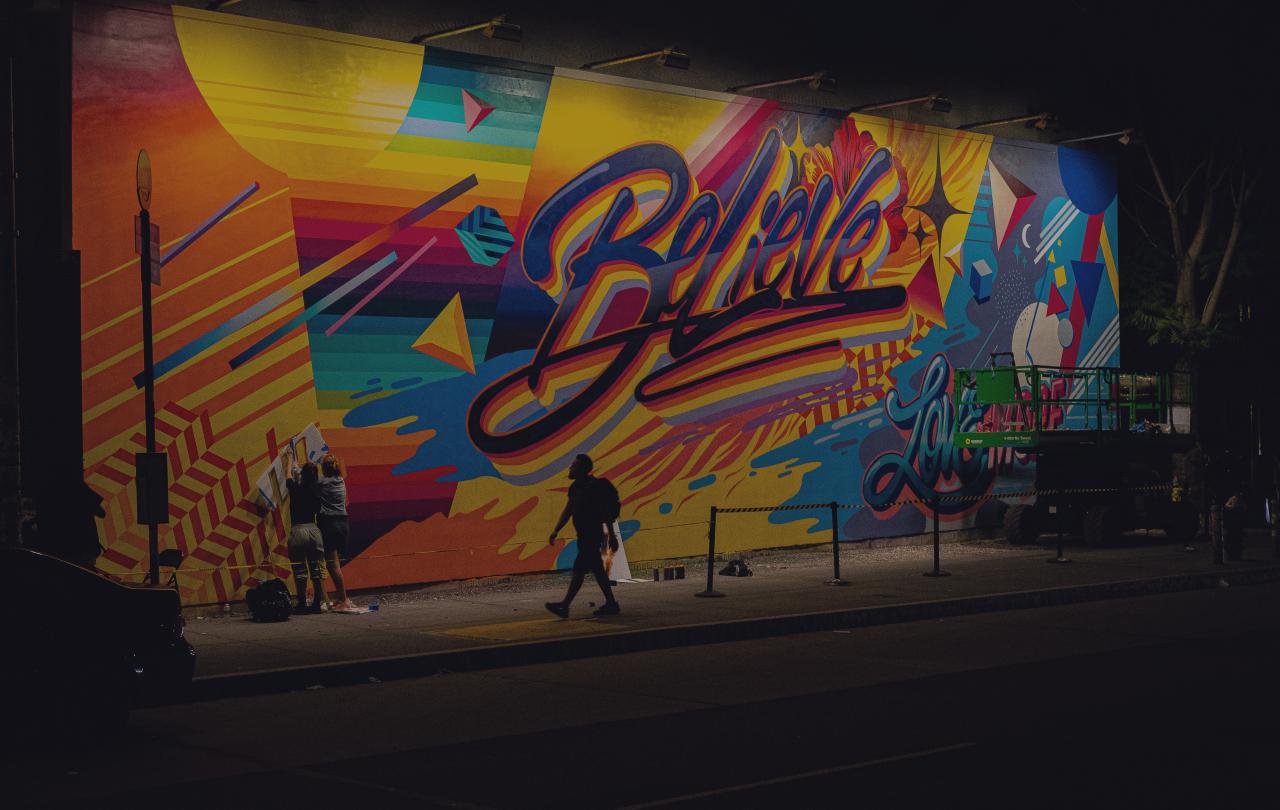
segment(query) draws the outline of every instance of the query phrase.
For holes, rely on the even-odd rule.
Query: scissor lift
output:
[[[1172,539],[1188,541],[1196,534],[1197,522],[1194,508],[1173,489],[1173,454],[1189,450],[1196,440],[1190,430],[1192,393],[1188,374],[1161,372],[1133,372],[1110,367],[1076,368],[1014,364],[1011,353],[993,353],[989,367],[956,369],[952,394],[957,426],[954,440],[957,447],[975,452],[1010,448],[1035,455],[1035,490],[1042,494],[1034,504],[1011,504],[1004,516],[1006,535],[1011,543],[1033,542],[1048,525],[1048,505],[1055,505],[1065,531],[1082,533],[1087,543],[1100,546],[1114,541],[1126,528],[1160,528]]]

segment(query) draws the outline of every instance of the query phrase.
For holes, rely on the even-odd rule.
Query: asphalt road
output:
[[[1203,591],[754,641],[144,710],[120,739],[92,750],[43,752],[7,762],[5,778],[26,806],[84,806],[110,798],[112,806],[467,808],[584,807],[770,807],[970,805],[1061,807],[1243,807],[1259,805],[1280,786],[1275,767],[1280,751],[1280,585]]]

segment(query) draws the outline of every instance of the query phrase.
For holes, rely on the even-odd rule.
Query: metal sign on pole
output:
[[[156,454],[153,337],[151,284],[158,284],[159,260],[153,260],[153,240],[158,253],[158,228],[153,232],[149,210],[152,197],[152,173],[150,159],[145,150],[140,150],[136,165],[137,195],[140,206],[135,233],[138,243],[141,274],[143,345],[146,454],[140,454],[137,461],[139,521],[148,525],[149,579],[153,585],[159,582],[158,543],[158,524],[168,522],[168,506],[167,467],[164,454]]]
[[[833,566],[833,578],[827,581],[827,585],[840,586],[847,586],[851,583],[841,578],[840,564],[839,531],[838,512],[839,504],[834,501],[829,504],[831,516],[831,523]]]
[[[695,593],[694,597],[705,598],[719,598],[725,595],[721,592],[714,590],[714,565],[717,507],[711,505],[709,519],[707,573],[707,586],[705,591]]]
[[[931,504],[933,520],[933,567],[931,571],[924,572],[925,577],[945,577],[951,574],[940,568],[940,511],[939,498],[936,494],[931,500]]]

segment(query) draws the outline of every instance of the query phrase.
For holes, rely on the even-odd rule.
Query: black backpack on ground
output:
[[[246,591],[246,602],[255,621],[264,622],[275,622],[288,620],[292,612],[291,598],[286,584],[278,578],[274,578]]]

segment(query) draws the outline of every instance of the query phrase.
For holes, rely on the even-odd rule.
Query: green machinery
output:
[[[1188,503],[1178,500],[1173,484],[1172,454],[1188,450],[1195,443],[1189,425],[1193,399],[1189,376],[1183,373],[1126,371],[1111,367],[1075,368],[1014,364],[1011,353],[993,353],[989,367],[956,369],[952,379],[956,447],[976,451],[1008,448],[1035,454],[1035,489],[1052,495],[1038,498],[1036,504],[1014,504],[1005,513],[1005,529],[1010,542],[1032,542],[1047,525],[1048,505],[1058,506],[1056,519],[1069,522],[1065,530],[1080,530],[1090,544],[1106,544],[1128,528],[1160,528],[1175,539],[1189,539],[1197,531],[1196,516]]]

